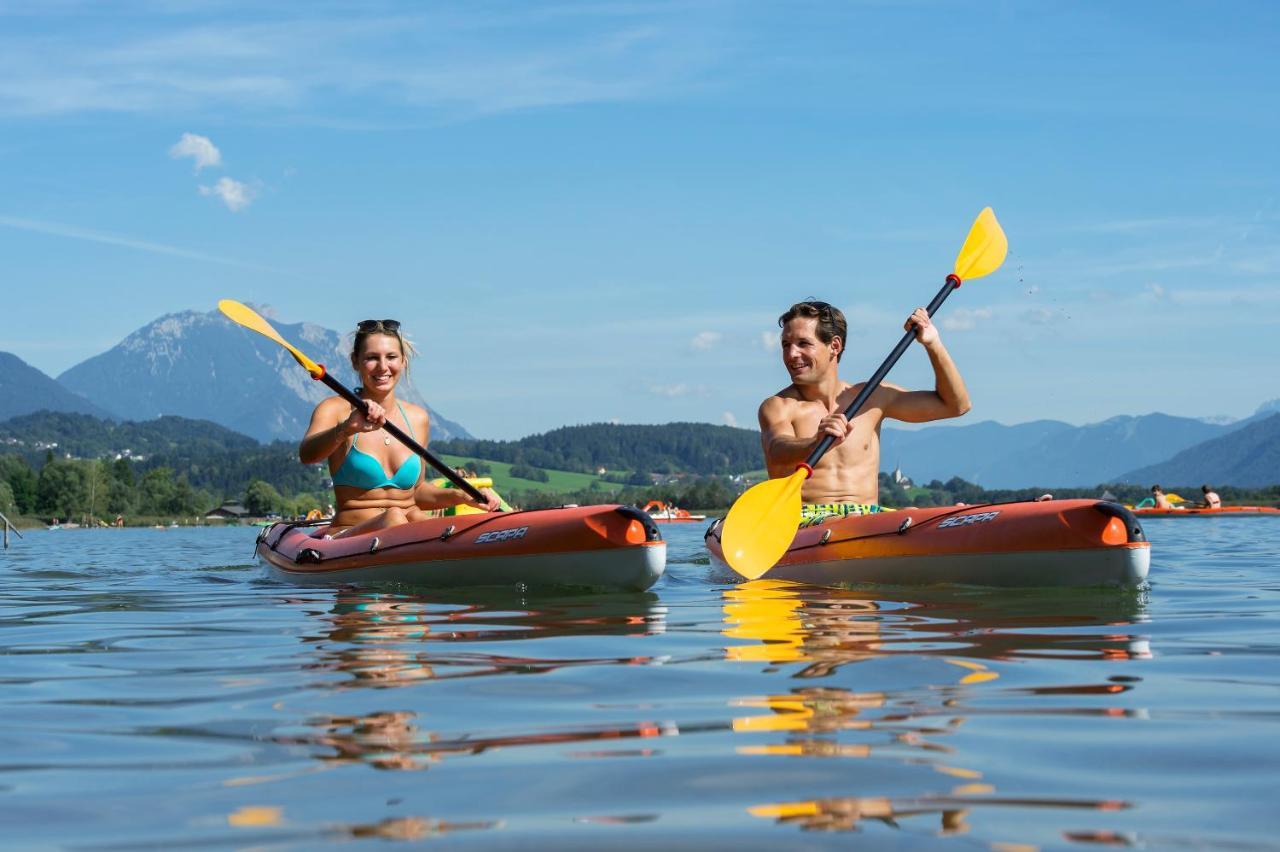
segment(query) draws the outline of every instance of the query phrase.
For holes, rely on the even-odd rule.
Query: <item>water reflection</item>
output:
[[[883,797],[843,797],[755,806],[748,810],[755,817],[771,819],[780,824],[791,824],[808,831],[856,831],[864,821],[876,821],[898,829],[907,819],[937,818],[937,836],[961,834],[970,830],[969,817],[974,808],[1021,808],[1089,810],[1101,812],[1114,812],[1132,807],[1131,803],[1109,800],[1078,800],[1028,797],[1022,798],[989,795],[993,789],[988,785],[975,784],[958,787],[949,795],[895,798]],[[1106,832],[1080,832],[1075,839]]]
[[[344,675],[331,689],[389,688],[415,686],[425,682],[516,674],[543,674],[570,667],[601,666],[642,666],[661,661],[649,656],[544,657],[480,652],[465,646],[522,640],[573,637],[642,637],[664,633],[666,609],[653,594],[563,598],[515,602],[508,598],[457,599],[358,592],[339,593],[330,609],[320,616],[327,628],[303,640],[316,647],[311,669]],[[579,743],[610,743],[675,734],[671,724],[644,720],[626,724],[573,726],[489,736],[447,735],[422,727],[417,709],[399,709],[359,715],[313,715],[298,729],[277,731],[276,743],[318,747],[317,760],[332,765],[359,763],[381,770],[423,770],[449,755],[476,755],[503,748]],[[583,752],[583,756],[618,755],[623,751]]]
[[[513,674],[547,673],[564,667],[602,665],[643,665],[652,661],[648,656],[550,658],[483,653],[449,646],[575,636],[641,637],[664,632],[666,611],[653,594],[541,600],[522,609],[511,609],[512,601],[500,599],[454,602],[447,598],[348,592],[339,594],[330,610],[321,617],[328,625],[322,633],[306,638],[318,650],[310,668],[341,673],[350,677],[341,687],[401,687],[428,680]]]
[[[728,588],[724,593],[724,637],[755,641],[727,646],[726,655],[729,660],[807,663],[794,677],[822,677],[845,665],[896,653],[991,660],[1009,660],[1041,657],[1120,660],[1150,658],[1149,640],[1133,631],[1147,619],[1145,592],[1121,590],[1046,590],[968,592],[962,589],[912,590],[909,596],[896,596],[878,588],[873,599],[864,592],[809,586],[788,581],[755,580]]]
[[[1143,712],[1115,705],[1053,704],[1038,700],[1083,697],[1106,699],[1132,690],[1141,677],[1112,675],[1092,683],[1005,685],[1000,664],[1041,658],[1114,661],[1144,660],[1151,656],[1149,642],[1135,630],[1146,618],[1143,596],[1105,592],[967,594],[962,590],[912,590],[909,596],[821,588],[783,581],[758,580],[737,585],[724,591],[723,615],[726,659],[761,664],[800,683],[788,690],[733,700],[732,707],[752,711],[733,718],[733,732],[756,740],[735,748],[740,755],[792,758],[878,759],[930,768],[956,785],[925,796],[829,795],[790,801],[764,802],[748,808],[753,816],[820,831],[854,830],[868,819],[896,826],[903,819],[926,816],[937,819],[939,835],[968,831],[967,814],[975,807],[1079,808],[1106,811],[1130,807],[1121,801],[1001,795],[975,766],[986,765],[982,754],[948,744],[969,718],[982,715],[1136,716]],[[900,662],[885,680],[897,682],[892,688],[855,690],[839,684],[842,668],[869,665],[896,655],[933,661],[924,680],[904,680]]]

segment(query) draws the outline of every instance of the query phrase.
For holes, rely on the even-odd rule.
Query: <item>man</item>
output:
[[[1202,507],[1216,509],[1221,508],[1221,500],[1218,494],[1211,489],[1209,485],[1202,485],[1203,500]]]
[[[1151,492],[1154,503],[1154,508],[1161,509],[1170,509],[1174,508],[1172,504],[1164,493],[1160,485],[1158,484],[1152,486]]]
[[[793,383],[762,402],[758,414],[767,469],[771,478],[789,476],[827,434],[836,441],[803,485],[801,494],[804,504],[801,521],[817,524],[830,517],[878,512],[878,486],[880,425],[886,417],[916,423],[961,416],[972,407],[963,381],[924,308],[914,310],[904,326],[926,350],[934,370],[936,385],[934,391],[911,391],[882,382],[851,422],[842,413],[865,384],[847,384],[838,377],[838,366],[847,341],[847,324],[840,310],[822,301],[798,302],[779,318],[783,362]]]

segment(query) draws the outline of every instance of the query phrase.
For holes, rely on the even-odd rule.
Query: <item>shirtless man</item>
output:
[[[1175,507],[1164,493],[1160,485],[1152,485],[1151,493],[1154,504],[1154,508],[1161,509],[1172,509]]]
[[[917,308],[905,323],[928,353],[937,381],[933,391],[911,391],[882,382],[851,422],[842,413],[865,384],[847,384],[838,377],[838,365],[845,348],[847,325],[842,311],[822,301],[806,301],[794,305],[779,318],[783,362],[793,382],[761,403],[758,414],[767,469],[771,478],[790,476],[826,434],[836,439],[802,487],[802,521],[819,523],[827,517],[878,512],[878,477],[880,457],[880,428],[885,417],[917,423],[961,416],[972,408],[964,382],[924,308]]]

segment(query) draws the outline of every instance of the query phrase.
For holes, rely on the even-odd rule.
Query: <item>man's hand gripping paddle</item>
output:
[[[308,371],[313,379],[321,381],[340,396],[363,412],[367,412],[367,403],[355,393],[328,374],[324,366],[313,361],[289,343],[262,317],[246,305],[233,300],[224,300],[219,301],[218,308],[231,320],[274,341],[286,349],[302,367]],[[388,419],[382,428],[422,458],[475,501],[483,504],[488,501],[481,492],[463,478],[453,469],[416,441]]]
[[[834,442],[833,436],[825,435],[794,473],[785,478],[769,479],[750,488],[737,499],[725,518],[721,539],[724,554],[729,565],[746,579],[753,580],[763,576],[785,553],[795,537],[800,517],[802,485]],[[1007,253],[1007,239],[989,206],[978,215],[957,257],[954,269],[927,309],[931,318],[952,291],[967,281],[988,275],[1000,267]],[[914,339],[915,329],[910,329],[843,413],[848,420],[855,416]]]

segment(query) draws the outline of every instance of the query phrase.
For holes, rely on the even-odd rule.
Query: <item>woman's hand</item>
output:
[[[341,429],[344,435],[348,437],[356,434],[376,431],[384,426],[387,418],[385,409],[376,402],[366,400],[366,411],[355,408],[341,425]]]
[[[481,495],[486,498],[484,503],[469,499],[465,500],[465,504],[488,512],[496,512],[501,511],[501,499],[491,488],[479,488]]]

